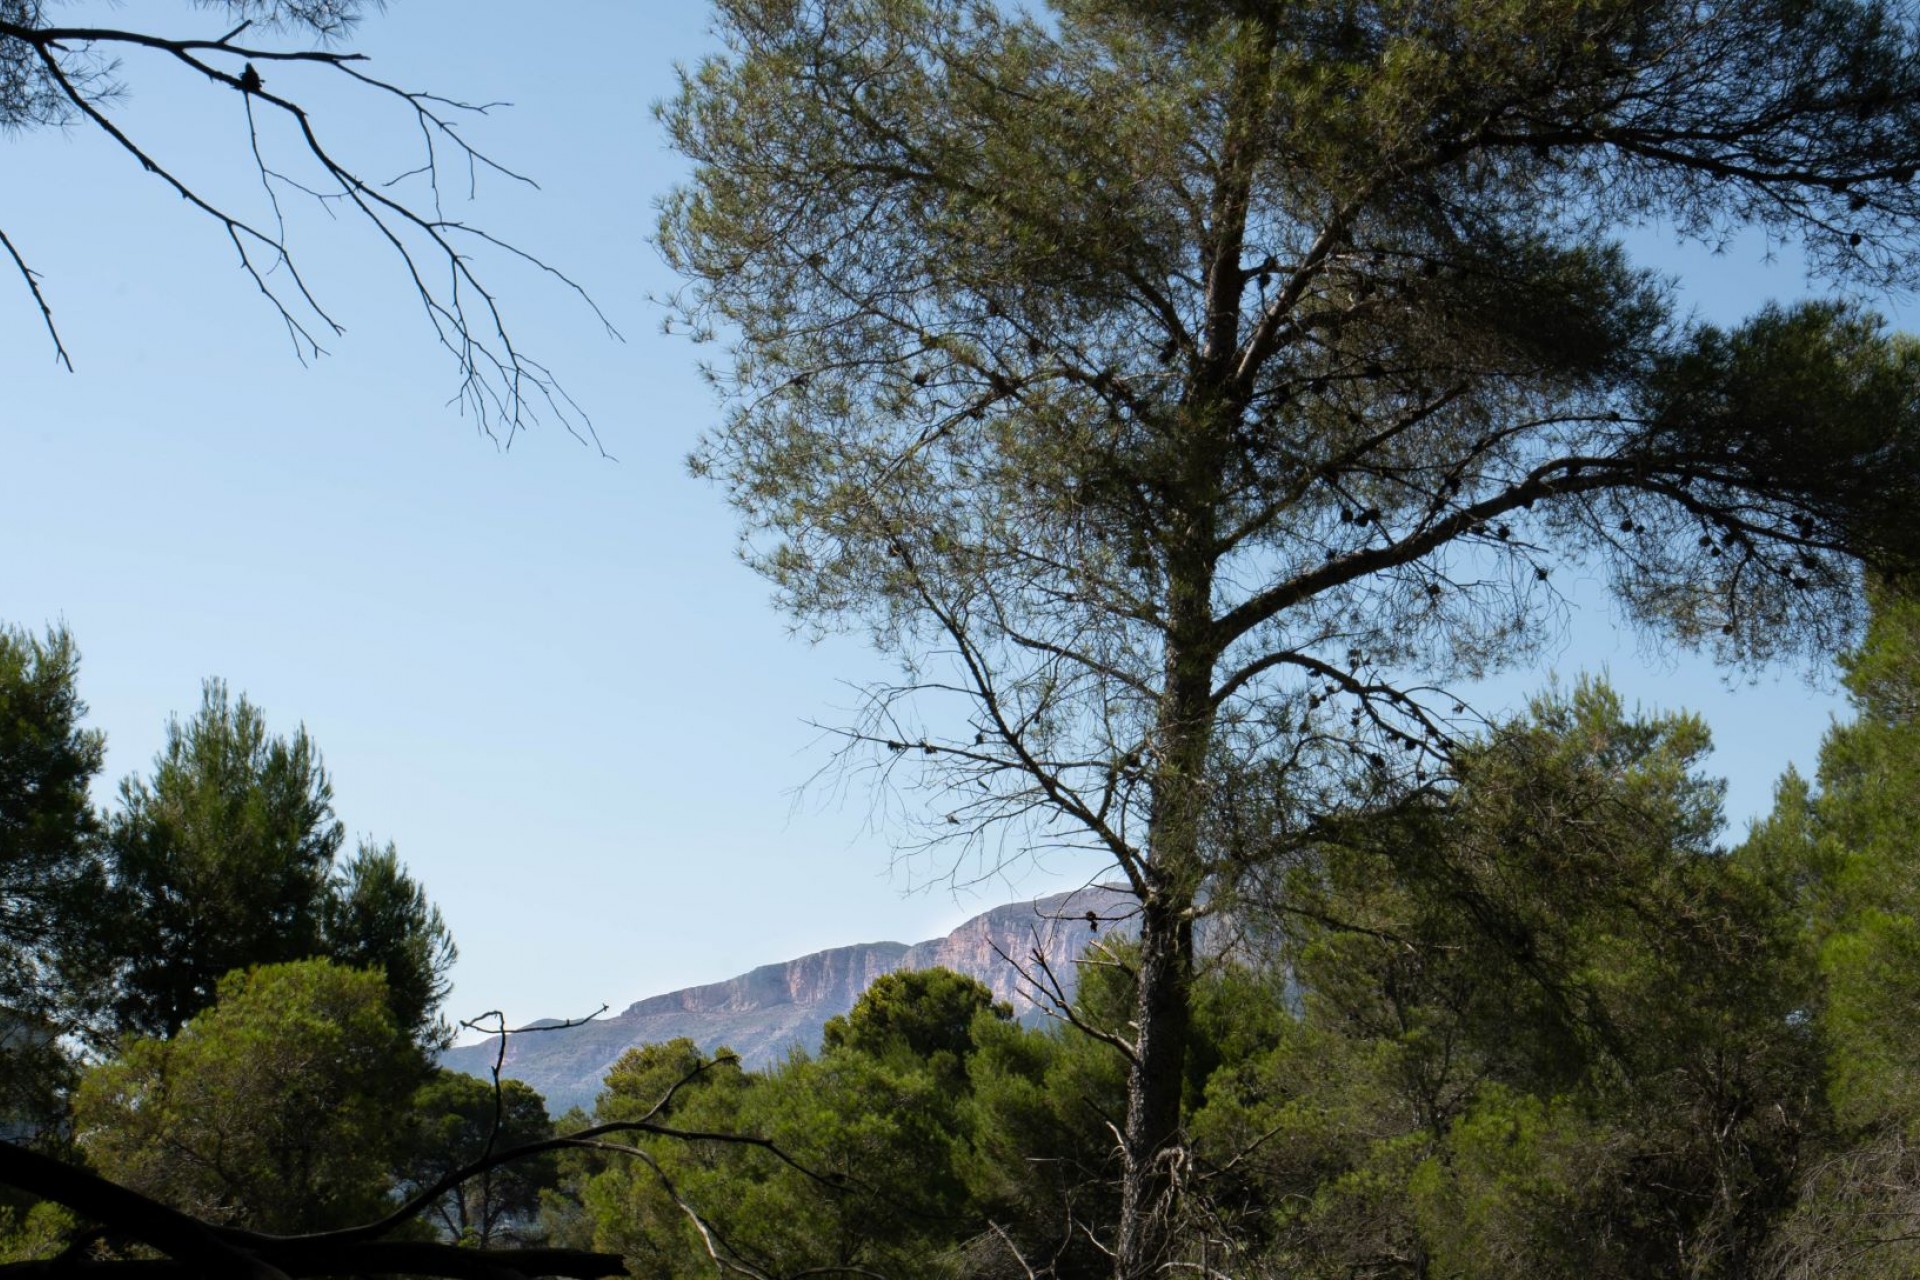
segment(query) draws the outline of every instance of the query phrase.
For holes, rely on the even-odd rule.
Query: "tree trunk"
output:
[[[1139,1280],[1154,1271],[1167,1242],[1181,1147],[1180,1132],[1185,1059],[1190,1021],[1190,987],[1193,964],[1192,923],[1186,904],[1156,892],[1142,908],[1138,979],[1136,1056],[1129,1073],[1121,1213],[1116,1254],[1116,1275],[1122,1280]]]
[[[1183,1149],[1181,1121],[1194,960],[1193,911],[1205,880],[1202,835],[1214,717],[1211,686],[1216,655],[1212,640],[1213,525],[1209,503],[1195,503],[1180,545],[1169,558],[1169,627],[1158,763],[1144,895],[1141,902],[1133,1057],[1128,1079],[1128,1109],[1123,1137],[1122,1209],[1116,1246],[1116,1276],[1121,1280],[1140,1280],[1156,1271],[1171,1240]]]
[[[1116,1250],[1117,1280],[1143,1280],[1158,1270],[1174,1240],[1184,1153],[1182,1113],[1194,967],[1193,916],[1205,887],[1207,855],[1203,840],[1215,717],[1213,680],[1220,649],[1213,611],[1222,480],[1245,409],[1244,392],[1234,388],[1240,340],[1241,299],[1248,276],[1241,263],[1256,155],[1251,132],[1261,112],[1271,51],[1271,35],[1262,28],[1237,69],[1202,259],[1206,282],[1206,321],[1201,337],[1201,362],[1181,406],[1176,499],[1162,533],[1167,555],[1167,620],[1163,699],[1159,719],[1160,756],[1154,786],[1146,891],[1141,907],[1134,1056],[1129,1075],[1121,1212]]]

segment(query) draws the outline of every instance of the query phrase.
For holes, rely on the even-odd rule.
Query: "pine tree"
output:
[[[1274,857],[1337,814],[1432,787],[1470,724],[1445,684],[1529,660],[1554,627],[1559,568],[1597,568],[1644,626],[1739,663],[1836,650],[1857,633],[1856,561],[1905,568],[1916,552],[1920,349],[1850,303],[1771,308],[1727,332],[1681,319],[1661,279],[1635,267],[1614,237],[1653,217],[1708,245],[1743,227],[1802,245],[1821,278],[1856,291],[1915,281],[1920,204],[1920,38],[1910,11],[1864,0],[1700,6],[1632,0],[1514,5],[1060,0],[1046,19],[981,0],[719,0],[724,52],[689,72],[664,117],[694,173],[665,207],[659,242],[687,281],[683,319],[727,350],[713,370],[727,413],[693,458],[741,508],[747,554],[806,626],[867,629],[907,674],[874,694],[848,740],[926,798],[929,843],[1083,847],[1110,861],[1138,899],[1141,981],[1123,1039],[1130,1074],[1124,1206],[1105,1240],[1129,1280],[1172,1258],[1197,915],[1228,904],[1244,866]]]

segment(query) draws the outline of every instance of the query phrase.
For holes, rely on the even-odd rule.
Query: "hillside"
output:
[[[945,967],[979,979],[1022,1014],[1033,1011],[1018,973],[1002,955],[1023,959],[1039,949],[1070,990],[1076,975],[1074,961],[1095,936],[1086,917],[1090,910],[1103,919],[1102,930],[1124,932],[1132,898],[1116,890],[1098,886],[1028,902],[1003,905],[969,919],[944,937],[909,945],[890,941],[839,947],[759,967],[729,980],[640,999],[619,1014],[579,1026],[510,1038],[504,1072],[539,1089],[556,1115],[574,1104],[589,1108],[607,1070],[630,1047],[685,1036],[709,1053],[730,1047],[750,1069],[772,1063],[795,1046],[816,1050],[826,1020],[848,1011],[872,979],[890,971]],[[497,1040],[449,1049],[440,1060],[454,1069],[485,1077],[499,1048]]]

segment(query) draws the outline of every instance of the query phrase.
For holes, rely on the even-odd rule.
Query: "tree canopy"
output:
[[[269,734],[263,713],[243,695],[235,699],[221,681],[209,681],[193,718],[171,720],[150,779],[126,778],[107,839],[117,903],[116,926],[127,930],[118,1022],[123,1028],[170,1037],[214,997],[216,985],[226,974],[254,963],[277,963],[313,955],[320,949],[323,902],[333,862],[346,836],[333,811],[331,783],[304,727],[289,740]]]
[[[388,1167],[399,1118],[420,1074],[392,1017],[381,977],[372,971],[346,969],[324,959],[237,971],[221,981],[216,1004],[194,1015],[172,1039],[133,1039],[115,1060],[89,1072],[75,1100],[76,1140],[95,1168],[114,1180],[203,1219],[282,1234],[349,1226],[377,1218],[386,1201]]]
[[[0,1113],[20,1118],[52,1115],[65,1064],[57,1041],[87,1027],[103,975],[90,921],[106,883],[97,845],[98,825],[88,788],[103,766],[103,735],[81,726],[87,709],[77,690],[78,650],[65,630],[51,630],[44,638],[0,626]]]
[[[1436,787],[1473,719],[1446,685],[1534,658],[1560,605],[1556,570],[1596,570],[1650,630],[1741,663],[1833,651],[1859,634],[1858,562],[1904,573],[1920,550],[1910,518],[1920,461],[1915,347],[1853,301],[1770,308],[1729,331],[1692,323],[1616,243],[1620,230],[1656,218],[1706,246],[1748,227],[1804,247],[1814,271],[1846,292],[1914,284],[1920,205],[1920,41],[1909,9],[1857,0],[1701,7],[1636,0],[1522,6],[1061,1],[1046,19],[979,0],[720,0],[721,53],[690,72],[664,116],[694,175],[665,206],[659,242],[686,280],[684,320],[727,348],[714,373],[727,413],[693,458],[740,506],[748,555],[806,625],[868,627],[907,674],[875,694],[850,739],[928,794],[928,842],[1071,844],[1111,859],[1140,899],[1141,975],[1130,1029],[1125,1206],[1109,1243],[1126,1278],[1160,1265],[1179,1149],[1195,916],[1230,901],[1245,866],[1273,858],[1334,815]]]
[[[451,1031],[440,1011],[451,991],[450,973],[458,951],[438,908],[429,901],[424,887],[408,874],[392,842],[380,847],[364,842],[353,857],[337,869],[322,904],[321,953],[349,967],[376,968],[385,977],[389,1002],[398,1025],[413,1041],[428,1049],[450,1044]]]
[[[412,1095],[401,1128],[398,1187],[405,1195],[420,1192],[493,1153],[552,1139],[555,1130],[542,1097],[524,1082],[507,1078],[494,1083],[442,1069]],[[557,1179],[553,1155],[516,1161],[453,1187],[429,1207],[430,1219],[447,1240],[480,1247],[537,1242],[541,1235],[535,1227],[542,1193]]]
[[[447,1033],[438,1013],[456,951],[443,919],[401,865],[392,846],[365,845],[342,863],[345,831],[333,808],[332,786],[317,748],[302,726],[289,738],[270,733],[260,708],[216,679],[205,684],[200,709],[188,720],[173,719],[150,778],[130,777],[122,783],[119,808],[109,819],[105,844],[111,887],[106,913],[120,965],[114,1023],[123,1031],[167,1037],[211,1001],[223,976],[246,967],[326,956],[349,965],[381,968],[398,1025],[424,1047],[436,1047]]]
[[[0,628],[0,1005],[19,1011],[44,1006],[40,993],[63,982],[74,921],[100,889],[100,870],[93,843],[98,823],[88,790],[103,765],[104,739],[99,732],[81,726],[87,710],[77,691],[78,650],[65,630],[52,630],[43,638],[10,628]]]
[[[843,1048],[881,1058],[898,1048],[924,1060],[943,1053],[956,1060],[964,1057],[972,1047],[972,1023],[982,1013],[1002,1019],[1011,1018],[1012,1008],[994,1000],[991,990],[978,980],[943,968],[885,973],[868,985],[847,1015],[830,1018],[823,1031],[823,1049],[829,1052]]]
[[[1550,690],[1460,748],[1449,793],[1347,819],[1237,901],[1234,940],[1196,971],[1182,1093],[1187,1122],[1172,1233],[1191,1266],[1234,1278],[1447,1275],[1526,1278],[1892,1277],[1910,1268],[1915,1176],[1903,1146],[1910,1072],[1896,1051],[1861,1054],[1870,1042],[1905,1043],[1899,993],[1836,969],[1808,912],[1827,861],[1818,851],[1763,833],[1731,853],[1715,842],[1722,785],[1702,772],[1708,735],[1694,716],[1633,711],[1603,682]],[[791,1277],[839,1267],[895,1275],[1091,1278],[1113,1271],[1101,1235],[1120,1210],[1124,1167],[1111,1134],[1125,1106],[1127,1063],[1074,1025],[1026,1026],[977,1007],[963,1040],[935,1036],[920,1050],[888,1027],[952,1027],[961,980],[933,971],[876,987],[820,1047],[757,1071],[717,1070],[674,1101],[679,1127],[771,1136],[800,1168],[763,1150],[637,1141],[651,1164],[576,1152],[547,1217],[558,1238],[620,1251],[637,1274],[701,1275],[721,1264]],[[598,1118],[637,1114],[700,1065],[696,1047],[684,1040],[630,1051],[609,1075]],[[1108,938],[1076,994],[1077,1022],[1112,1027],[1136,1007],[1137,950]],[[1897,882],[1904,856],[1883,847],[1860,849],[1854,870]]]
[[[1920,610],[1913,599],[1880,590],[1867,642],[1844,662],[1855,715],[1826,734],[1813,782],[1792,773],[1780,782],[1773,813],[1754,829],[1739,855],[1779,881],[1819,974],[1821,996],[1806,1011],[1826,1042],[1828,1062],[1821,1082],[1836,1125],[1832,1140],[1811,1165],[1807,1185],[1773,1250],[1782,1272],[1894,1276],[1916,1265],[1916,1228],[1920,1228],[1920,1176],[1910,1144],[1920,1117],[1920,1053],[1911,1012],[1920,997],[1920,873],[1915,801],[1920,789]]]

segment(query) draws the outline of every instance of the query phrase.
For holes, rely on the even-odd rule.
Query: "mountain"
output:
[[[1020,1014],[1033,1012],[1024,981],[1006,956],[1025,963],[1038,950],[1070,995],[1078,973],[1074,962],[1097,936],[1086,916],[1091,911],[1104,932],[1129,933],[1133,899],[1121,889],[1093,886],[1025,903],[1003,905],[970,919],[944,937],[915,944],[880,942],[836,948],[757,968],[732,979],[646,998],[611,1017],[571,1027],[548,1023],[539,1030],[509,1037],[503,1067],[505,1076],[521,1079],[542,1093],[555,1114],[575,1105],[590,1107],[606,1073],[628,1048],[685,1036],[709,1054],[723,1047],[732,1049],[749,1069],[770,1065],[796,1046],[816,1051],[827,1019],[847,1012],[874,978],[891,971],[945,967],[981,980]],[[498,1039],[446,1050],[440,1061],[448,1068],[487,1077],[499,1051]]]

